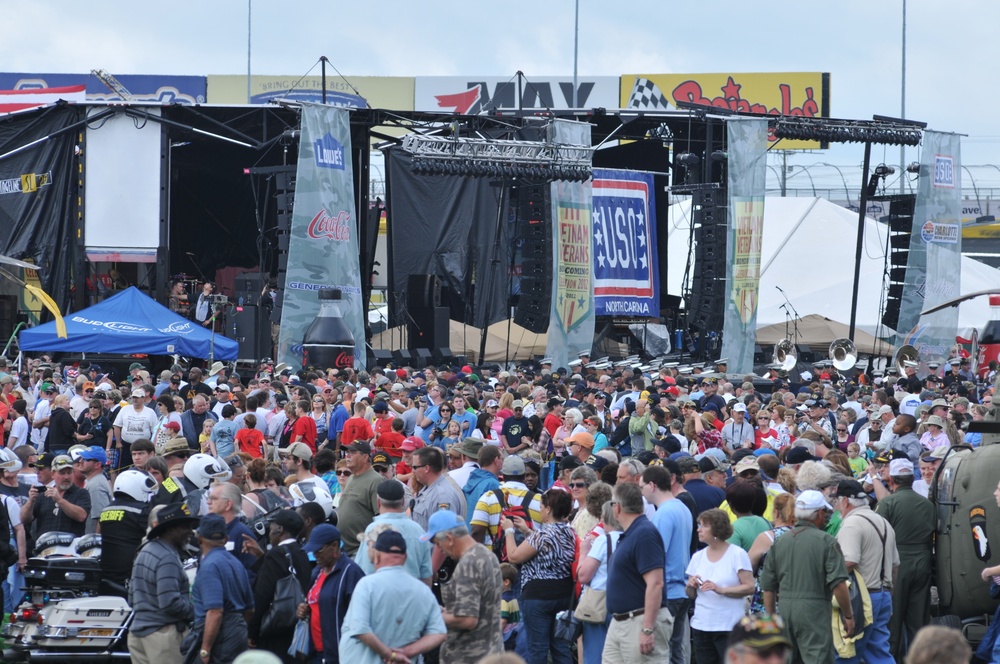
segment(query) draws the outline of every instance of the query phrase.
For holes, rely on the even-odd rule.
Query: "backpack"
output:
[[[496,497],[501,508],[501,512],[498,522],[497,532],[492,541],[493,550],[500,562],[509,562],[506,542],[506,538],[502,533],[499,523],[504,517],[510,518],[521,517],[529,528],[533,530],[533,521],[530,515],[529,507],[537,493],[529,489],[525,494],[520,505],[512,506],[507,502],[506,495],[502,489],[494,489],[493,492]],[[519,531],[515,531],[515,545],[520,545],[527,537]]]

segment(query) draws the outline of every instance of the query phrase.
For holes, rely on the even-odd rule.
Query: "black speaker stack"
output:
[[[723,331],[726,290],[727,209],[725,204],[727,192],[723,189],[695,191],[692,198],[692,218],[694,225],[695,259],[690,291],[687,296],[688,326],[704,333]]]
[[[409,275],[407,282],[407,311],[408,347],[412,349],[430,349],[449,346],[449,308],[441,305],[441,280],[438,275],[426,274],[422,275]]]
[[[520,292],[514,312],[513,322],[532,332],[543,333],[547,331],[550,317],[552,282],[552,227],[549,183],[517,187],[517,234],[521,244],[522,267],[520,281]]]

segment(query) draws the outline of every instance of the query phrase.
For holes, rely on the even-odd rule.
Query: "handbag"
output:
[[[575,617],[582,622],[602,624],[606,621],[607,613],[606,590],[596,590],[588,586],[584,591],[575,610]],[[606,533],[607,545],[607,554],[605,564],[609,566],[612,549],[612,544],[610,534]]]
[[[289,553],[286,549],[282,549],[288,564],[288,574],[277,581],[273,598],[269,607],[261,622],[260,633],[264,636],[269,636],[280,632],[284,632],[295,625],[297,620],[296,613],[298,605],[306,601]]]
[[[574,643],[582,635],[582,623],[577,619],[572,610],[569,609],[556,613],[554,634],[555,638],[565,640]]]
[[[293,638],[287,654],[296,660],[303,661],[308,658],[311,652],[311,643],[310,626],[308,620],[297,620],[293,634]]]

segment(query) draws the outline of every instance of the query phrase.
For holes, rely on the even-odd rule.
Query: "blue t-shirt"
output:
[[[246,571],[240,563],[221,546],[209,551],[201,560],[192,590],[195,612],[195,623],[204,622],[207,611],[213,609],[221,609],[225,612],[241,612],[253,607],[252,587]]]
[[[424,412],[424,417],[430,420],[431,424],[419,430],[419,435],[426,445],[431,445],[430,437],[434,429],[441,420],[439,409],[439,405],[429,405]],[[441,442],[438,440],[438,446],[441,447]]]
[[[327,432],[327,440],[334,443],[338,434],[342,433],[346,420],[349,419],[349,414],[346,408],[343,404],[338,404],[330,416]]]
[[[216,423],[212,429],[211,440],[215,443],[217,454],[221,459],[229,456],[235,452],[235,436],[239,426],[232,420],[222,419]]]
[[[690,560],[690,546],[693,530],[693,520],[691,512],[679,499],[665,500],[658,508],[650,520],[659,532],[665,549],[665,583],[668,600],[685,599],[686,570]]]
[[[656,527],[643,515],[639,515],[622,535],[612,557],[609,573],[607,596],[607,611],[612,614],[627,613],[644,607],[646,586],[643,574],[655,569],[663,570],[665,563],[665,551],[662,540]],[[665,583],[660,607],[667,607],[666,585]]]
[[[461,428],[460,438],[464,439],[466,436],[471,435],[477,426],[478,418],[476,414],[468,410],[466,410],[462,415],[456,414],[452,415],[452,419],[459,422],[460,426],[464,423],[468,421],[468,428]]]

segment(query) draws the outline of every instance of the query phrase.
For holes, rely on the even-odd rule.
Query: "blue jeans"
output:
[[[571,597],[557,600],[527,599],[520,600],[520,606],[526,634],[528,650],[526,660],[528,664],[547,664],[551,653],[552,664],[573,664],[569,642],[554,637],[556,614],[571,607]]]
[[[690,663],[691,647],[691,639],[687,609],[681,615],[681,609],[688,601],[682,598],[680,599],[668,599],[667,605],[674,618],[673,629],[670,641],[670,656],[671,664],[686,664]]]
[[[891,591],[875,591],[870,594],[871,598],[873,618],[872,624],[865,628],[862,638],[855,642],[856,657],[850,658],[836,658],[837,664],[858,664],[863,657],[866,664],[894,664],[895,660],[890,653],[889,642],[889,622],[892,612],[892,604]]]
[[[604,623],[597,623],[583,622],[582,638],[583,642],[583,660],[584,664],[601,664],[604,645],[611,616],[609,614]]]

